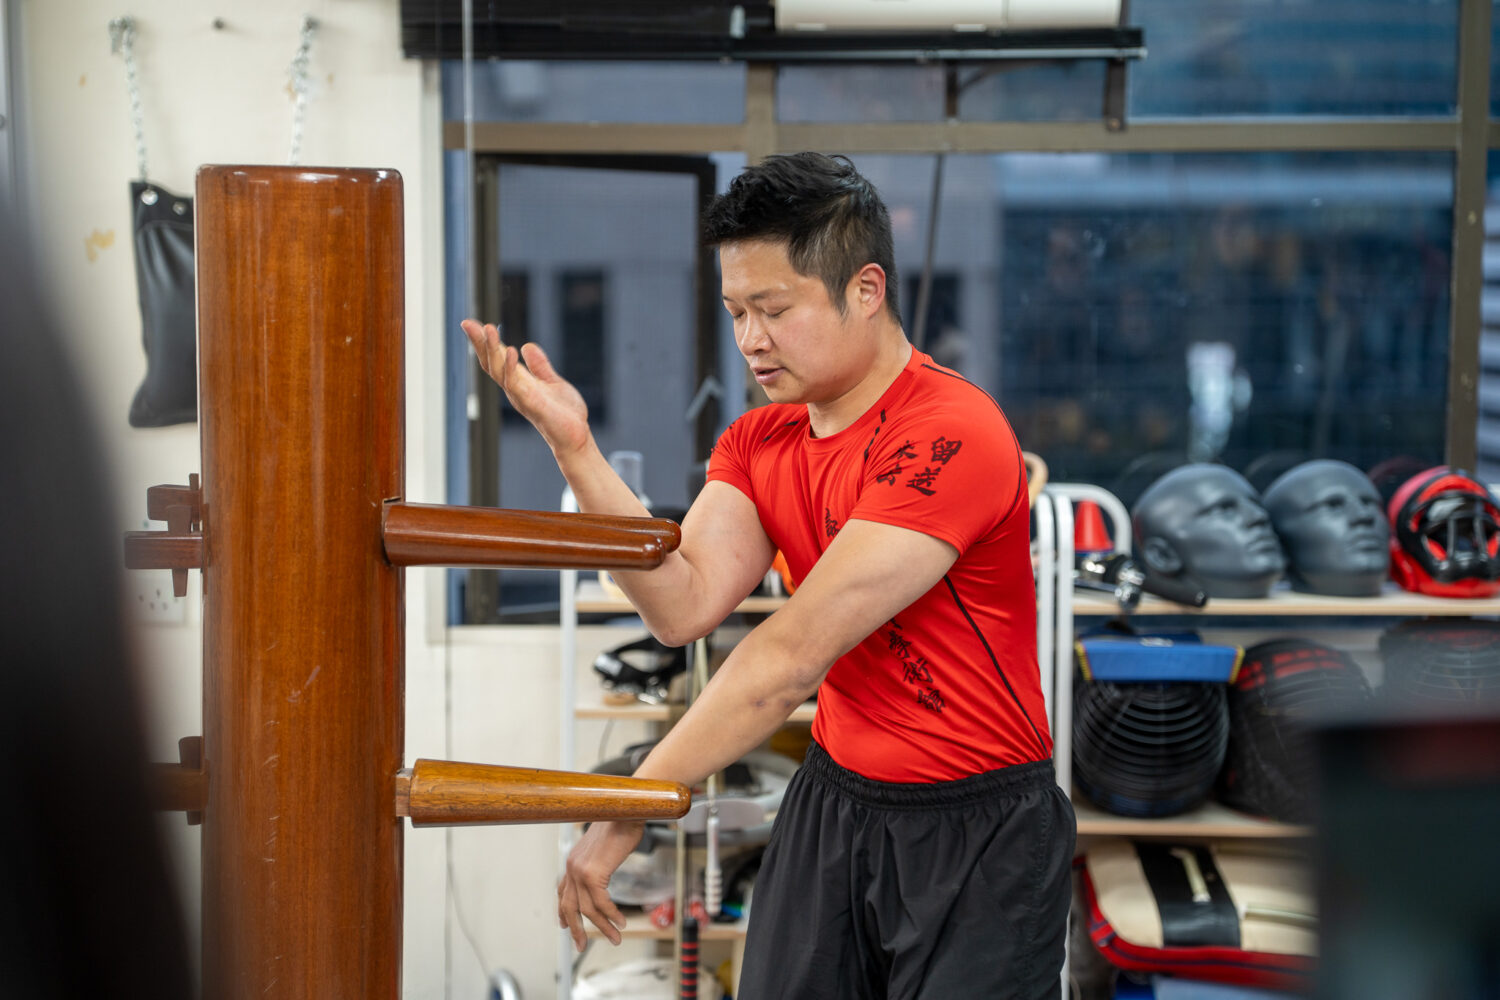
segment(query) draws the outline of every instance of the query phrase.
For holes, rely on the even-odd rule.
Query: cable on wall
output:
[[[310,84],[308,68],[311,46],[319,25],[317,19],[310,14],[305,14],[301,25],[298,48],[291,63],[291,85],[294,96],[293,118],[288,165],[297,166],[300,161],[305,116],[310,90]]]

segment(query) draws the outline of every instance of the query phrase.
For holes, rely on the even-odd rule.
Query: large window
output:
[[[487,318],[499,317],[508,343],[536,342],[583,396],[596,438],[603,452],[634,451],[643,454],[643,490],[655,506],[682,510],[690,500],[697,454],[705,456],[714,426],[698,434],[698,416],[718,418],[719,407],[692,408],[702,382],[699,367],[717,368],[717,345],[700,342],[701,295],[695,277],[703,270],[696,239],[699,172],[712,170],[703,160],[634,162],[622,157],[614,167],[590,166],[598,160],[519,162],[490,157],[482,165],[484,210],[475,227],[481,259],[477,311]],[[474,377],[466,340],[454,335],[447,344],[450,368],[465,375],[449,382],[463,387],[463,396],[449,399],[450,493],[458,503],[491,503],[511,509],[558,510],[566,486],[543,440],[485,379]],[[513,622],[556,619],[557,574],[543,571],[453,571],[453,604],[466,607],[468,620]],[[449,282],[453,326],[465,312],[463,285]],[[710,337],[717,333],[715,319],[707,322]]]
[[[1066,156],[1000,167],[1007,195],[1001,223],[999,370],[993,382],[1023,441],[1047,458],[1055,476],[1105,485],[1129,504],[1154,475],[1186,461],[1220,461],[1242,471],[1261,489],[1291,464],[1314,457],[1338,458],[1365,469],[1402,454],[1436,464],[1443,457],[1447,393],[1452,183],[1451,157],[1436,154],[1259,156],[1108,157],[1070,165]],[[1070,176],[1069,195],[1058,196],[1058,176]]]
[[[1492,5],[1482,0],[1241,0],[1132,0],[1129,22],[1142,28],[1150,58],[1129,64],[1123,79],[1103,61],[801,66],[560,63],[475,63],[478,118],[507,124],[485,134],[480,153],[551,156],[565,126],[567,148],[655,155],[694,146],[719,166],[712,183],[721,190],[747,158],[804,147],[846,153],[880,187],[892,211],[904,321],[926,350],[992,392],[1055,479],[1099,483],[1129,501],[1158,474],[1186,460],[1226,462],[1261,488],[1292,463],[1314,457],[1340,458],[1369,471],[1384,461],[1474,460],[1476,424],[1494,456],[1480,473],[1500,475],[1500,432],[1487,432],[1463,372],[1479,373],[1481,288],[1482,240],[1469,249],[1454,219],[1487,214],[1460,131],[1500,105],[1500,94],[1464,108],[1462,94],[1482,94],[1497,71],[1460,28]],[[563,183],[540,167],[504,166],[500,178],[498,254],[475,267],[525,271],[529,336],[559,351],[598,411],[602,446],[646,452],[647,493],[663,504],[690,502],[704,455],[683,417],[706,398],[720,404],[715,430],[759,399],[745,386],[726,317],[705,318],[690,233],[695,220],[693,193],[615,171]],[[555,505],[563,484],[535,435],[505,412],[499,437],[498,500],[508,506]],[[703,323],[716,328],[714,377],[685,360]],[[458,65],[444,69],[447,116],[460,118]],[[520,602],[541,610],[556,597],[551,577]],[[1124,128],[1105,128],[1103,108],[1124,107]],[[1500,415],[1500,393],[1485,380],[1484,407]],[[454,477],[454,501],[468,502],[470,485]],[[464,448],[461,399],[449,408]],[[745,154],[721,153],[726,133]]]

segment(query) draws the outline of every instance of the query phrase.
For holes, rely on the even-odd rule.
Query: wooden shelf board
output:
[[[1117,816],[1102,810],[1075,793],[1073,800],[1079,836],[1118,836],[1155,839],[1177,838],[1303,838],[1312,836],[1312,827],[1274,822],[1245,814],[1212,801],[1181,815],[1154,819],[1145,819]]]
[[[1364,598],[1347,598],[1299,593],[1283,588],[1274,589],[1266,598],[1252,599],[1211,598],[1205,608],[1195,609],[1146,594],[1132,615],[1261,616],[1359,616],[1363,617],[1500,615],[1500,600],[1440,598],[1416,594],[1389,585],[1380,595]],[[1075,616],[1112,616],[1119,613],[1118,605],[1106,595],[1075,590],[1073,609]]]
[[[673,707],[677,708],[679,715],[681,706],[655,705],[639,702],[622,705],[614,705],[602,702],[582,703],[575,706],[575,717],[581,719],[591,719],[633,721],[667,721],[673,717]]]
[[[584,580],[579,583],[576,598],[576,609],[578,613],[635,614],[635,609],[627,599],[607,593],[596,580]],[[736,613],[771,613],[786,603],[786,597],[773,597],[751,596],[742,601],[736,608]]]

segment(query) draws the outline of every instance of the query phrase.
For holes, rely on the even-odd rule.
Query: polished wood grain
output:
[[[514,511],[514,513],[546,520],[557,519],[569,525],[595,525],[640,533],[659,539],[668,552],[674,551],[680,546],[682,534],[680,525],[666,518],[644,517],[629,517],[584,513],[561,513],[550,511]]]
[[[401,177],[392,171],[213,166],[197,173],[196,231],[204,580],[204,757],[210,777],[203,826],[203,996],[223,1000],[274,998],[395,998],[400,996],[403,825],[390,808],[390,781],[403,762],[402,574],[387,563],[380,542],[385,500],[400,497],[403,487],[403,222]]]
[[[190,475],[190,483],[186,486],[165,484],[149,487],[147,491],[147,517],[152,520],[164,521],[168,519],[168,509],[175,506],[187,506],[191,511],[191,527],[197,528],[201,519],[201,493],[199,475],[195,473]]]
[[[203,544],[201,538],[201,495],[199,475],[191,474],[189,487],[163,485],[147,488],[147,510],[149,519],[168,521],[168,529],[164,532],[131,532],[126,534],[124,560],[127,569],[171,569],[174,594],[179,597],[187,596],[187,570],[203,566]]]
[[[189,531],[178,532],[168,531],[133,531],[124,534],[124,564],[126,568],[141,570],[202,568],[204,555],[204,540],[200,534]]]
[[[649,569],[658,565],[680,542],[680,527],[667,520],[393,502],[386,505],[383,537],[386,556],[393,565],[492,566],[559,568]]]
[[[428,761],[403,772],[404,664],[403,565],[553,565],[636,568],[654,565],[680,542],[680,528],[666,521],[454,508],[404,503],[402,180],[393,171],[216,166],[200,169],[195,197],[202,481],[148,491],[148,511],[165,516],[169,530],[127,540],[128,558],[137,566],[168,566],[185,587],[187,568],[202,567],[204,737],[184,741],[183,764],[156,771],[157,790],[167,808],[202,809],[202,994],[215,1000],[397,1000],[400,996],[403,816],[423,824],[504,823],[679,815],[688,807],[686,788],[654,782],[535,772],[525,781],[511,769]]]
[[[691,796],[684,786],[671,782],[630,779],[613,776],[421,759],[398,776],[396,795],[398,813],[409,816],[414,826],[578,822],[611,819],[625,820],[674,819],[686,814]]]
[[[165,811],[185,811],[190,824],[200,823],[207,796],[207,774],[202,764],[202,737],[185,737],[179,740],[179,764],[152,764],[148,776],[148,793],[152,808]]]
[[[153,809],[166,811],[201,812],[206,802],[207,788],[206,774],[202,770],[189,768],[179,764],[152,764],[148,777],[148,793]]]

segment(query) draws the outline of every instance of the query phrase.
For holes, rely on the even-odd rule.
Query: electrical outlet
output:
[[[183,624],[186,619],[186,599],[174,595],[171,570],[132,570],[129,574],[128,602],[131,614],[136,621],[152,624]]]

